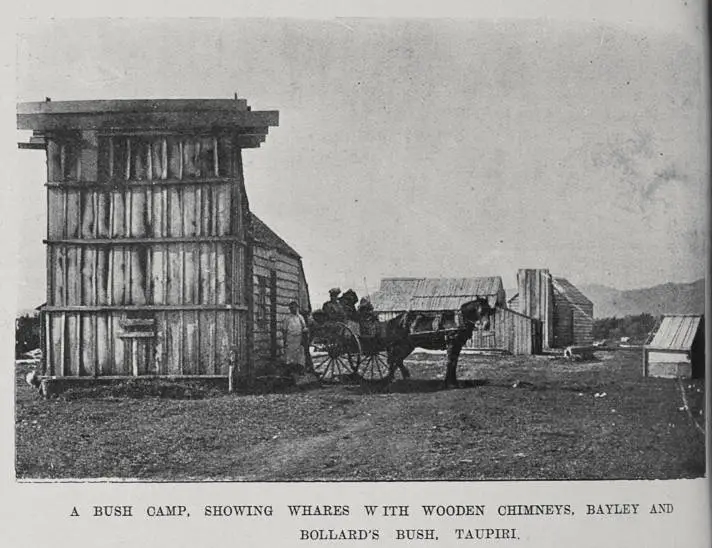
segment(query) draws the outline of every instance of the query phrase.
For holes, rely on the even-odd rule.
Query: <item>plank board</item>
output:
[[[60,313],[58,314],[50,314],[50,331],[48,334],[48,340],[51,346],[51,353],[50,351],[51,361],[49,365],[50,370],[49,375],[64,376],[63,364],[64,346],[63,342],[64,319],[64,315]]]
[[[181,366],[182,346],[182,339],[180,313],[166,313],[166,332],[166,362],[164,365],[165,371],[169,374],[175,375],[182,374]]]
[[[216,374],[215,363],[215,313],[208,311],[201,311],[199,314],[199,351],[200,369],[203,374]]]
[[[227,304],[228,286],[228,266],[229,264],[226,259],[226,245],[217,244],[216,261],[217,270],[216,271],[216,300],[218,304]]]
[[[221,311],[216,313],[216,363],[217,374],[227,375],[229,368],[230,350],[232,343],[232,338],[231,319],[232,313],[228,311],[224,312]]]
[[[196,244],[184,244],[185,251],[184,256],[185,263],[184,270],[184,285],[183,289],[184,293],[183,300],[184,304],[198,304],[198,293],[199,271],[200,259]]]
[[[111,262],[112,266],[111,271],[111,286],[112,304],[122,305],[126,303],[125,293],[126,283],[126,275],[125,252],[124,248],[120,247],[110,249],[111,257]]]
[[[183,268],[183,260],[182,245],[171,245],[167,247],[168,251],[167,264],[167,283],[166,300],[167,304],[182,304],[182,288],[183,278],[182,274]]]
[[[61,147],[56,139],[47,139],[47,181],[62,181],[63,179],[61,156]]]
[[[278,126],[279,111],[240,111],[226,110],[224,111],[177,112],[164,112],[158,111],[137,113],[133,112],[91,113],[68,113],[58,116],[51,114],[17,114],[17,128],[31,130],[101,129],[107,127],[132,129],[152,129],[159,127],[169,130],[180,130],[186,127],[209,129],[217,127],[230,128],[264,128],[259,131],[264,134],[268,126]]]
[[[225,236],[230,234],[232,212],[231,205],[231,187],[227,185],[222,185],[213,188],[215,194],[214,215],[216,219],[216,236]]]
[[[90,314],[81,314],[78,318],[81,323],[81,373],[85,375],[95,375],[97,370],[96,355],[96,350],[98,342],[96,335],[95,317]]]
[[[182,193],[180,187],[172,187],[167,189],[168,213],[168,236],[173,237],[179,237],[183,236],[183,222]]]
[[[111,193],[110,229],[111,237],[116,238],[126,237],[125,224],[125,217],[126,213],[125,208],[125,196],[123,191],[115,191]]]
[[[182,374],[193,374],[198,375],[205,372],[201,370],[199,350],[199,335],[198,312],[194,311],[185,311],[183,321],[183,369]]]
[[[65,206],[66,214],[66,229],[65,234],[67,238],[78,238],[80,235],[80,223],[81,219],[80,200],[80,191],[75,189],[68,189],[65,191],[66,195],[66,202]]]
[[[48,239],[60,239],[65,237],[65,225],[66,221],[65,214],[65,194],[63,190],[51,187],[48,191]]]
[[[183,235],[187,237],[194,237],[199,235],[198,227],[199,227],[196,209],[196,187],[185,187],[180,189],[183,195]]]
[[[108,314],[99,314],[95,316],[96,326],[96,375],[100,376],[111,373],[110,354],[110,346],[108,320]]]
[[[66,250],[66,263],[65,263],[67,279],[66,294],[66,305],[81,305],[81,274],[79,266],[79,256],[80,250],[75,247],[68,247]]]
[[[140,188],[127,189],[127,192],[130,196],[130,200],[126,203],[129,208],[129,212],[128,216],[129,222],[129,237],[135,237],[139,238],[148,236],[147,223],[148,215],[146,195],[144,189]]]
[[[139,305],[143,305],[147,304],[146,300],[147,260],[147,250],[144,248],[133,248],[128,251],[131,261],[130,282],[130,304]]]
[[[79,278],[80,296],[80,304],[85,305],[96,305],[95,297],[96,293],[95,269],[94,271],[96,256],[95,258],[96,250],[91,248],[84,249],[75,249],[79,258],[79,264],[81,272],[81,277]]]

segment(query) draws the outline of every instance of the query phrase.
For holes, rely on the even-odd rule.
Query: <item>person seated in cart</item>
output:
[[[329,292],[330,300],[324,303],[321,310],[326,314],[327,319],[331,321],[339,321],[343,322],[346,318],[346,311],[338,298],[341,292],[340,288],[332,288]]]
[[[344,310],[346,319],[355,322],[357,322],[359,318],[357,312],[356,305],[359,301],[357,294],[351,289],[346,290],[338,300]]]
[[[369,337],[373,337],[376,335],[378,316],[375,312],[372,304],[367,297],[363,297],[360,301],[358,308],[358,315],[361,335]]]

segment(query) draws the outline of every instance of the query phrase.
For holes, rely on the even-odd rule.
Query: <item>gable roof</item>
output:
[[[690,350],[693,342],[698,331],[703,323],[703,315],[664,315],[660,324],[651,341],[646,347],[656,349],[685,350]]]
[[[267,247],[274,248],[286,254],[301,258],[298,252],[295,250],[272,230],[260,219],[253,213],[251,213],[253,236],[255,241]]]
[[[593,305],[592,301],[585,296],[581,291],[565,278],[559,277],[552,277],[553,289],[572,303],[581,306],[591,306]]]
[[[397,312],[409,310],[433,311],[440,310],[457,310],[461,305],[478,297],[486,297],[491,307],[495,306],[503,297],[504,291],[501,277],[462,278],[386,278],[382,280],[380,290],[371,295],[371,301],[376,312]]]

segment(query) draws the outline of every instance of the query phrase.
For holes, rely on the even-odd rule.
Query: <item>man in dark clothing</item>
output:
[[[346,312],[342,304],[339,302],[338,297],[341,292],[339,288],[332,288],[329,292],[330,300],[324,303],[321,310],[326,314],[328,319],[332,321],[344,321],[346,317]]]

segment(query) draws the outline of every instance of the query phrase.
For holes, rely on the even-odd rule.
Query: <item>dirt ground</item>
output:
[[[597,352],[595,362],[572,362],[545,356],[462,355],[459,369],[460,389],[443,389],[444,355],[417,353],[406,362],[413,376],[381,387],[356,383],[287,387],[273,393],[231,394],[197,385],[165,384],[137,392],[124,387],[96,390],[70,390],[59,398],[44,400],[22,380],[28,366],[17,365],[16,412],[16,470],[18,478],[131,478],[151,480],[330,480],[663,479],[700,477],[705,474],[705,441],[695,422],[704,429],[704,381],[683,381],[690,414],[685,409],[677,380],[642,378],[641,351]]]

